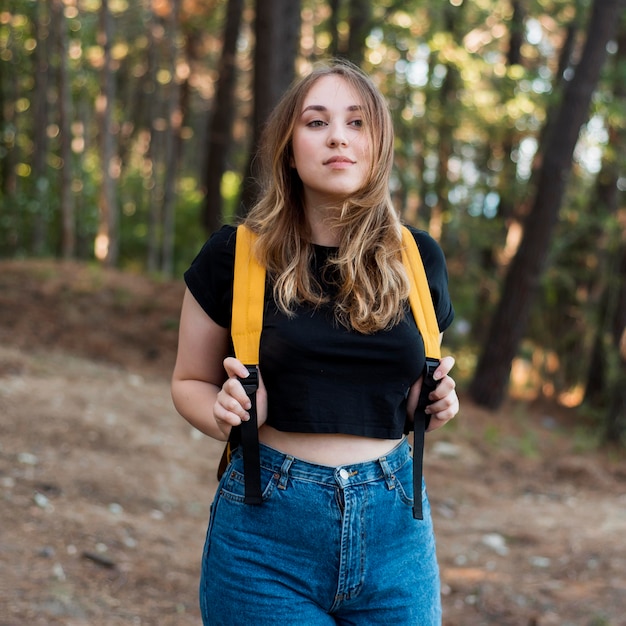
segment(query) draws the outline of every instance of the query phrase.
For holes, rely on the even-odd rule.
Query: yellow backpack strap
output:
[[[441,359],[440,342],[440,333],[426,274],[418,247],[413,235],[407,227],[403,226],[402,231],[403,246],[402,253],[402,260],[409,277],[411,287],[409,297],[411,307],[416,323],[424,341],[426,356],[435,359]]]
[[[249,377],[239,379],[251,402],[250,419],[231,431],[230,437],[218,469],[218,477],[220,477],[229,461],[232,451],[241,444],[243,455],[245,483],[245,504],[262,504],[262,495],[260,477],[260,453],[258,437],[258,425],[256,409],[256,393],[258,386],[259,345],[263,322],[265,281],[265,267],[259,263],[253,251],[256,235],[248,228],[240,224],[237,229],[235,252],[233,296],[231,324],[231,334],[236,356],[248,369]]]
[[[243,225],[239,225],[237,229],[235,257],[231,333],[236,357],[246,365],[258,365],[259,357],[259,346],[263,320],[265,280],[265,267],[259,263],[253,252],[253,246],[257,236],[250,229]]]
[[[440,343],[440,333],[426,274],[418,247],[413,235],[407,227],[403,226],[402,231],[403,246],[402,259],[410,281],[410,290],[409,299],[413,315],[424,342],[426,358],[420,395],[411,426],[414,432],[413,445],[413,482],[414,494],[413,515],[415,519],[423,520],[422,500],[421,496],[423,468],[424,438],[431,417],[424,412],[430,401],[428,396],[438,383],[432,378],[441,358]]]
[[[237,358],[247,365],[258,365],[260,335],[263,321],[265,276],[265,267],[260,264],[253,253],[253,245],[257,236],[244,225],[240,225],[237,230],[233,295],[233,308],[231,324],[231,333]],[[426,357],[440,358],[440,334],[426,275],[420,253],[412,233],[408,228],[403,226],[402,231],[403,244],[402,259],[408,274],[411,285],[409,299],[412,311],[425,344]]]

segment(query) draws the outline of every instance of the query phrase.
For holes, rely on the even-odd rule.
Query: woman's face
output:
[[[305,207],[310,208],[336,203],[346,198],[363,187],[369,174],[372,160],[372,150],[368,130],[363,127],[363,102],[342,76],[330,75],[319,79],[313,84],[304,100],[301,113],[296,119],[292,140],[292,164],[303,183]]]

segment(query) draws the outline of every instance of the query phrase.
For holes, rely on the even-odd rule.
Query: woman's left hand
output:
[[[455,359],[450,355],[442,358],[434,373],[435,380],[440,381],[438,385],[429,395],[430,402],[424,411],[432,417],[427,431],[431,431],[439,428],[456,416],[459,410],[459,401],[455,390],[456,384],[453,378],[448,375],[455,363]],[[421,378],[412,385],[409,394],[407,407],[409,419],[413,420],[413,413],[417,405],[422,385],[423,378]]]
[[[436,381],[440,381],[436,388],[429,394],[430,404],[426,407],[425,412],[431,416],[430,424],[427,430],[431,431],[439,428],[456,416],[459,410],[459,400],[455,390],[456,384],[453,378],[448,374],[456,362],[452,356],[447,356],[442,358],[439,365],[436,369],[433,376]]]

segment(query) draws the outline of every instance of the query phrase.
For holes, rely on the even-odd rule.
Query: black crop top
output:
[[[366,335],[345,328],[334,321],[331,305],[317,307],[302,305],[297,308],[295,317],[289,319],[274,303],[271,286],[267,284],[259,366],[268,394],[268,424],[281,431],[308,433],[342,433],[376,438],[397,439],[402,438],[405,421],[407,391],[422,373],[425,359],[423,342],[407,303],[403,320],[391,329]],[[187,287],[203,309],[218,324],[229,329],[232,309],[232,291],[236,229],[232,226],[224,226],[208,240],[185,273]],[[443,253],[438,245],[426,232],[411,228],[420,250],[432,295],[439,327],[442,332],[451,324],[454,314],[448,291],[448,277]],[[315,245],[314,271],[320,276],[326,260],[335,249]]]

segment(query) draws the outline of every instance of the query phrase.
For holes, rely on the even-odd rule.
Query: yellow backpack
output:
[[[235,257],[231,334],[236,356],[249,370],[250,376],[241,381],[252,403],[250,414],[251,419],[232,431],[218,471],[218,477],[221,477],[233,451],[241,444],[243,454],[245,482],[245,502],[251,504],[262,503],[258,434],[255,399],[258,379],[259,345],[263,322],[265,279],[265,267],[259,263],[252,250],[257,236],[243,224],[237,230]],[[412,234],[408,228],[402,227],[402,259],[410,280],[409,300],[414,318],[424,341],[426,357],[423,386],[414,421],[414,517],[422,519],[421,503],[422,461],[424,434],[427,424],[427,417],[422,411],[428,403],[428,394],[436,385],[432,377],[441,357],[440,348],[440,333],[426,275],[418,247]]]

